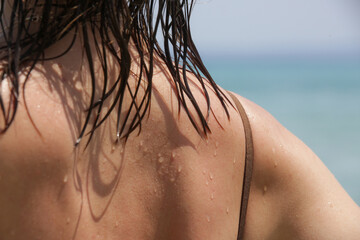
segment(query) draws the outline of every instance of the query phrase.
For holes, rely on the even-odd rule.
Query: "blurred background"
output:
[[[191,22],[193,37],[206,65],[216,81],[223,87],[248,98],[263,107],[278,119],[281,123],[313,149],[359,206],[360,204],[360,0],[197,0],[193,13]]]

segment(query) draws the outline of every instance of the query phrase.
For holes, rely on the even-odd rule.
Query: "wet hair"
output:
[[[18,105],[19,91],[19,73],[24,67],[28,67],[27,77],[38,62],[55,59],[64,55],[71,49],[77,36],[81,36],[84,50],[90,72],[92,92],[88,105],[87,114],[76,142],[76,145],[86,133],[87,125],[91,126],[89,142],[95,130],[102,124],[112,111],[117,107],[117,139],[126,138],[137,128],[141,129],[141,123],[149,109],[152,90],[152,82],[155,56],[164,62],[174,84],[175,91],[179,106],[184,109],[196,131],[204,137],[210,131],[207,120],[211,113],[210,100],[206,85],[215,93],[228,115],[226,97],[213,80],[203,63],[191,37],[189,20],[194,4],[194,0],[41,0],[1,0],[0,19],[0,53],[1,67],[0,84],[8,78],[10,82],[10,101],[8,106],[4,106],[4,100],[0,93],[0,115],[5,121],[5,125],[0,127],[0,133],[4,133],[9,128],[15,117]],[[140,85],[136,83],[136,89],[131,90],[128,84],[132,59],[129,49],[130,42],[134,43],[135,49],[139,57],[139,71],[137,81],[141,82],[145,75],[145,92],[140,101],[135,101]],[[190,89],[188,77],[188,72],[192,73],[199,83],[207,103],[207,112],[203,114]],[[57,56],[46,59],[44,51],[48,48],[66,36],[70,31],[75,32],[70,45]],[[93,59],[95,55],[102,63],[103,86],[100,90],[102,94],[99,99],[95,99],[95,73]],[[109,86],[106,55],[113,55],[121,68],[113,86]],[[129,91],[132,99],[124,121],[120,121],[120,115],[125,91]],[[95,54],[90,47],[90,39],[100,35],[99,46]],[[103,110],[103,102],[111,96],[115,99],[107,110]],[[188,104],[191,104],[196,113],[194,117],[190,112]],[[34,30],[35,23],[38,27]],[[119,52],[115,46],[119,46]]]

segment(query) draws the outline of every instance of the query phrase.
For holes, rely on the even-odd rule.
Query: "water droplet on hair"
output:
[[[210,222],[211,220],[210,216],[207,216],[206,220],[207,218],[207,222]]]
[[[68,175],[65,175],[63,179],[63,182],[66,183],[68,182]]]
[[[78,92],[79,91],[83,90],[83,87],[81,82],[80,81],[76,81],[75,84],[75,88]]]

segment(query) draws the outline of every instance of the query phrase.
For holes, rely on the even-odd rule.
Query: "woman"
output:
[[[317,157],[301,142],[284,128],[264,110],[248,100],[228,93],[215,84],[206,70],[191,39],[189,20],[193,2],[184,0],[133,1],[97,0],[62,1],[42,0],[1,0],[1,106],[0,128],[0,239],[242,239],[357,239],[360,234],[360,210]],[[252,157],[254,161],[249,199],[247,191]],[[156,41],[159,35],[163,36],[163,47]]]

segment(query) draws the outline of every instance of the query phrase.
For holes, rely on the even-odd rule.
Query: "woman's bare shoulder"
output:
[[[356,239],[360,233],[360,209],[353,201],[318,157],[300,140],[279,123],[272,115],[256,104],[242,97],[238,96],[249,117],[252,129],[255,155],[251,194],[250,195],[246,235],[252,240],[255,236],[273,239]]]
[[[0,150],[1,154],[0,159],[4,162],[10,162],[15,163],[17,159],[22,162],[26,159],[31,159],[35,161],[52,158],[61,155],[66,152],[66,154],[72,154],[75,137],[73,127],[69,125],[69,118],[63,102],[68,103],[67,99],[61,97],[60,90],[56,88],[45,80],[39,71],[35,69],[27,80],[26,85],[24,80],[25,76],[21,75],[20,78],[19,94],[17,99],[18,103],[15,116],[9,128],[4,132],[0,134]],[[10,88],[4,84],[4,79],[1,89],[4,105],[8,106],[11,101]],[[0,122],[2,129],[5,125],[4,118],[1,115]],[[8,110],[12,114],[13,110]],[[30,163],[35,163],[32,161],[27,161]]]

